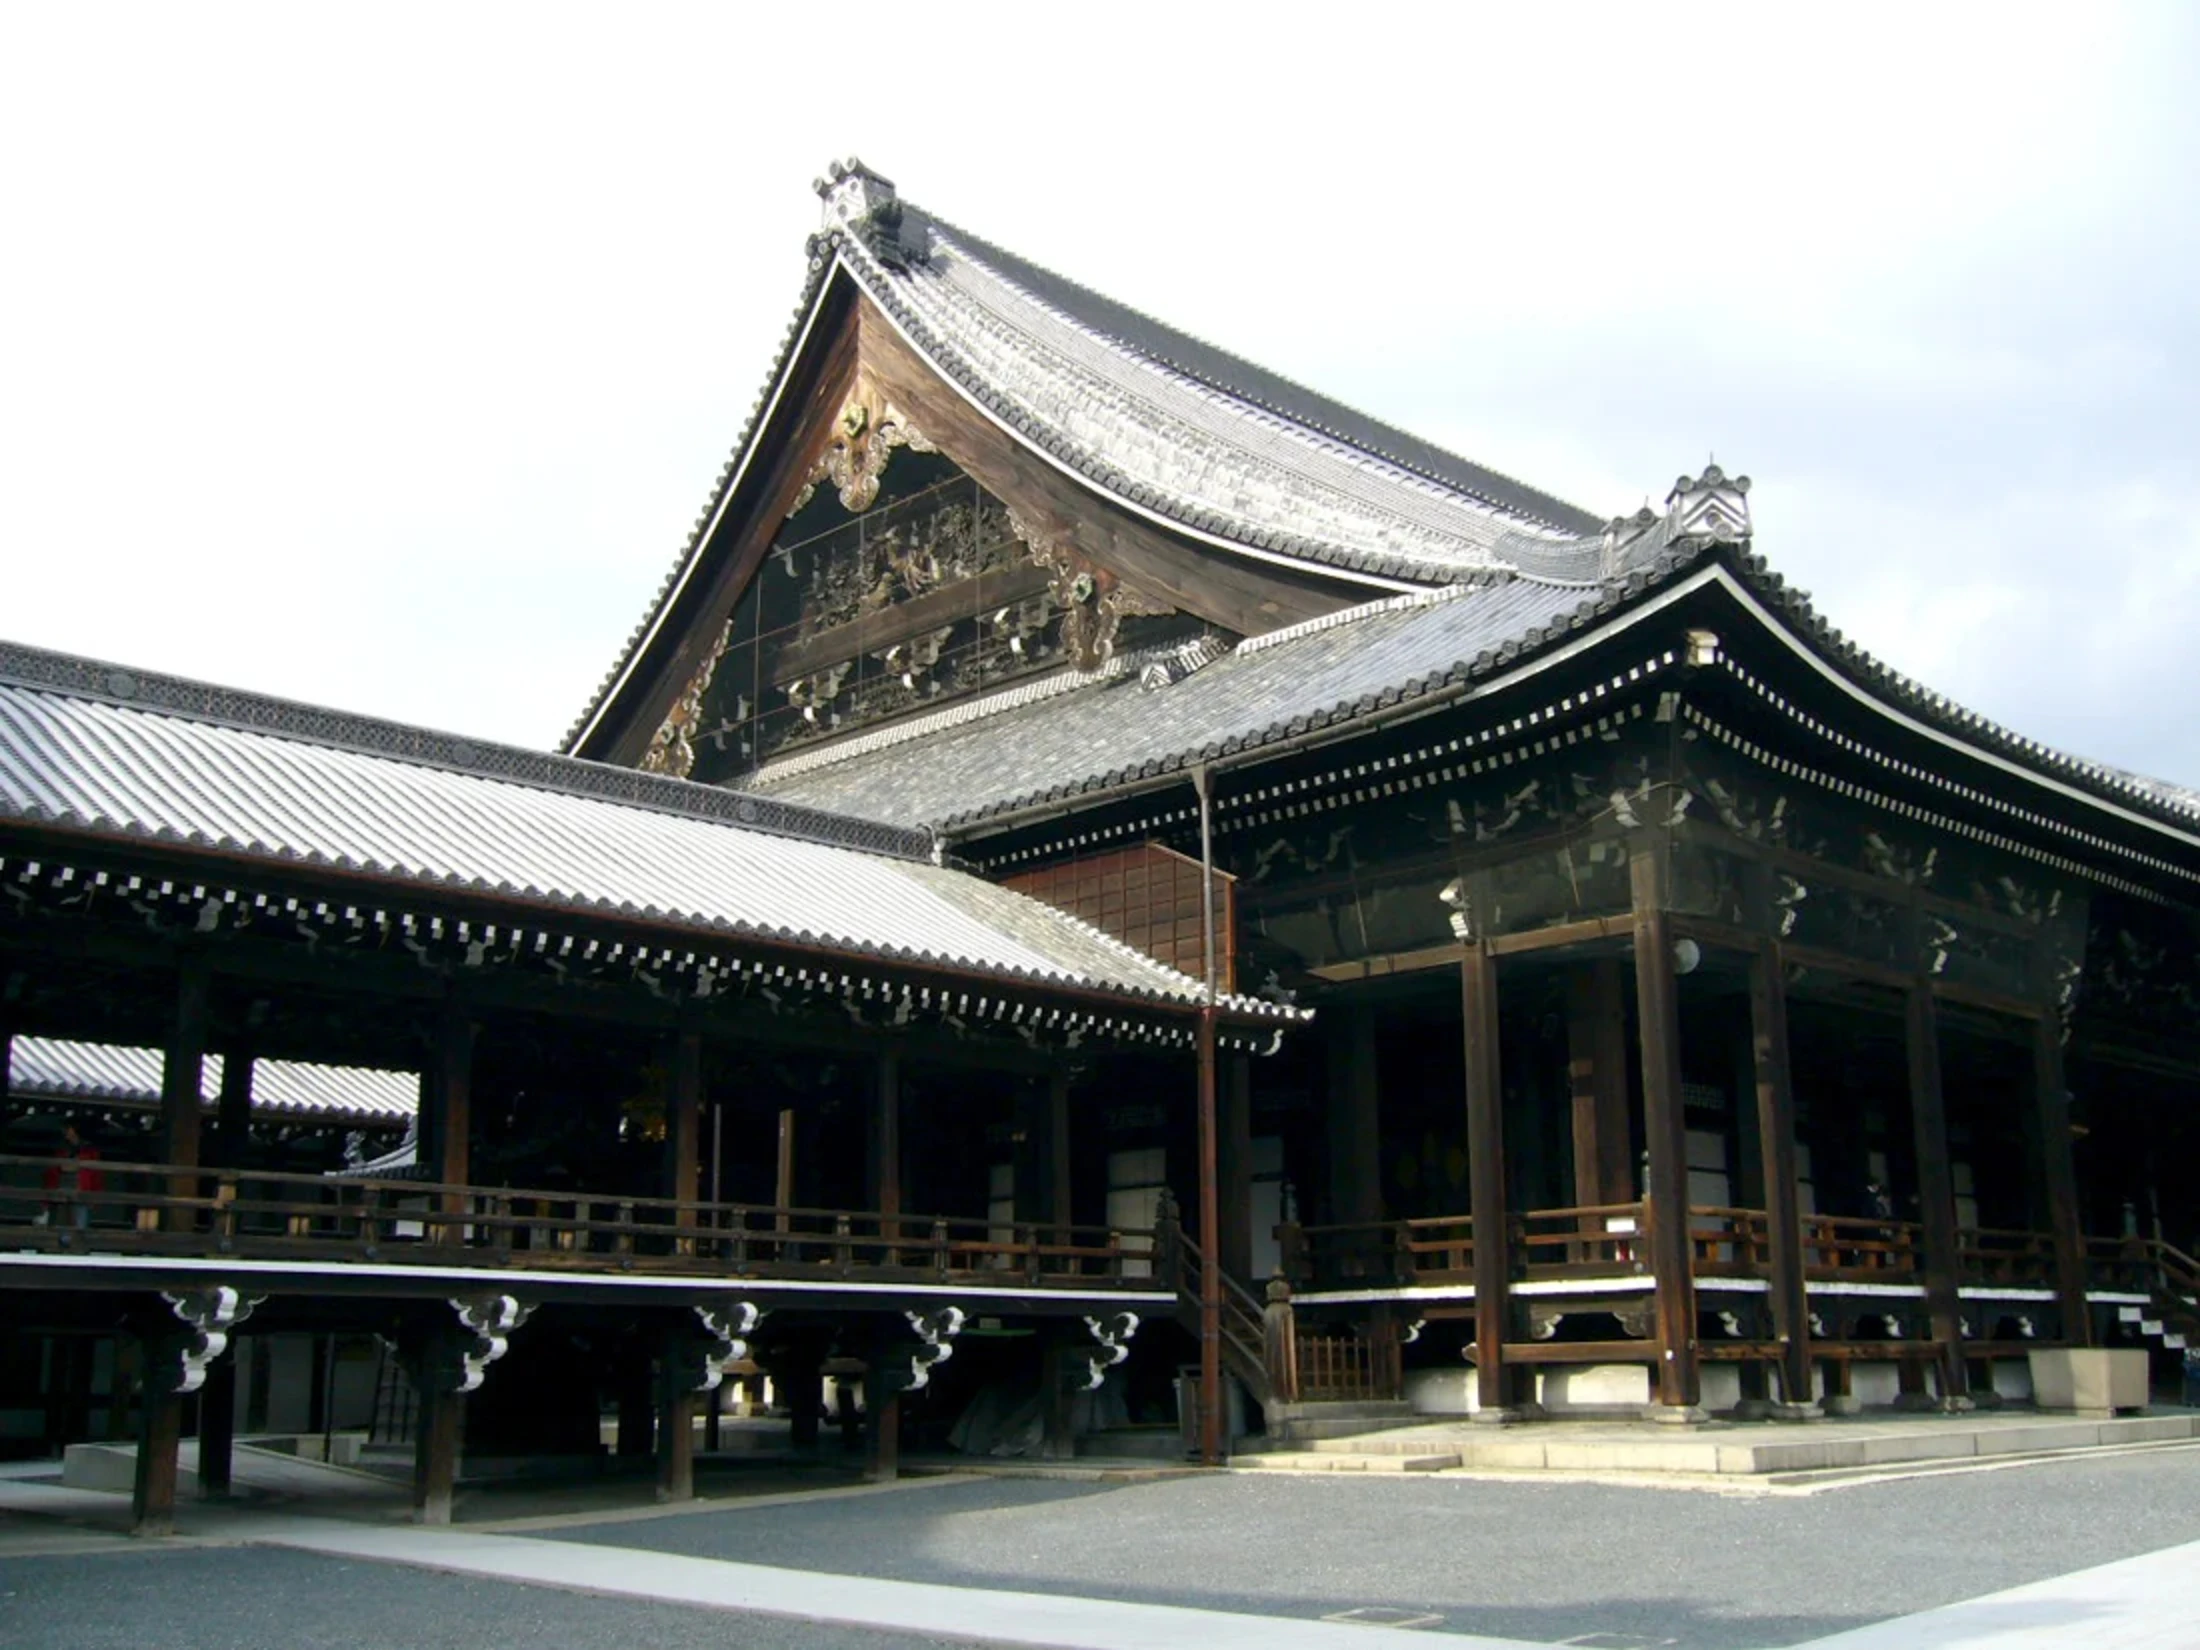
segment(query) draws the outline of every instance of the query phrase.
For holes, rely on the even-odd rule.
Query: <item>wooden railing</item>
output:
[[[1875,1217],[1808,1215],[1802,1219],[1804,1270],[1809,1279],[1911,1283],[1920,1275],[1923,1232],[1921,1224]]]
[[[1648,1268],[1648,1213],[1642,1202],[1523,1211],[1509,1222],[1515,1277],[1529,1279],[1633,1275]]]
[[[1396,1337],[1364,1336],[1352,1333],[1317,1333],[1301,1331],[1296,1338],[1299,1399],[1306,1402],[1387,1400],[1399,1396],[1403,1384],[1402,1367]]]
[[[1277,1385],[1271,1365],[1263,1303],[1225,1270],[1217,1269],[1221,1300],[1221,1351],[1226,1367],[1242,1379],[1258,1401],[1266,1403]],[[1165,1217],[1161,1229],[1165,1265],[1178,1293],[1179,1320],[1197,1335],[1208,1264],[1205,1254]]]
[[[468,1263],[584,1271],[665,1271],[707,1274],[784,1272],[831,1277],[861,1272],[1064,1286],[1145,1282],[1156,1261],[1155,1234],[1043,1223],[1003,1227],[985,1219],[623,1197],[601,1193],[465,1186],[406,1180],[338,1178],[263,1170],[207,1170],[166,1164],[63,1163],[59,1187],[37,1184],[56,1159],[0,1155],[0,1227],[8,1247],[125,1254],[227,1255],[341,1262],[448,1262],[458,1250]],[[97,1175],[101,1189],[79,1189],[78,1182]]]
[[[2053,1234],[2013,1229],[1967,1228],[1958,1233],[1959,1268],[1964,1283],[2032,1288],[2053,1288],[2056,1281],[2055,1246]]]

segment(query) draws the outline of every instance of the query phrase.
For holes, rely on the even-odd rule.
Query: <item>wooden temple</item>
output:
[[[1248,1426],[1282,1435],[1330,1401],[1507,1422],[1543,1414],[1764,1415],[2022,1400],[2034,1350],[2180,1342],[2193,1323],[2200,1193],[2163,1167],[2200,1146],[2200,795],[2048,750],[1904,680],[1835,632],[1755,552],[1748,480],[1708,467],[1633,517],[1597,518],[1179,333],[923,212],[870,169],[834,167],[795,322],[693,536],[560,755],[523,752],[15,647],[0,658],[0,1035],[160,1049],[159,1129],[90,1186],[43,1147],[0,1159],[0,1435],[56,1440],[72,1343],[134,1347],[141,1510],[165,1518],[184,1429],[218,1462],[235,1413],[232,1341],[280,1331],[371,1335],[394,1352],[418,1401],[416,1490],[424,1517],[445,1516],[458,1450],[593,1451],[606,1412],[674,1496],[690,1489],[696,1403],[733,1369],[768,1372],[799,1441],[818,1437],[828,1365],[865,1385],[869,1458],[890,1472],[899,1435],[1063,1454],[1100,1418],[1176,1415],[1209,1461]],[[419,1115],[405,1162],[299,1169],[200,1119],[212,1054],[247,1092],[256,1060],[315,1061],[418,1073]]]

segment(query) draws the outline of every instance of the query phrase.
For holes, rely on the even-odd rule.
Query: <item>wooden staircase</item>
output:
[[[1262,1302],[1224,1270],[1214,1268],[1221,1285],[1220,1350],[1223,1369],[1238,1379],[1264,1410],[1277,1400],[1278,1384],[1269,1365],[1266,1312]],[[1202,1332],[1202,1300],[1210,1259],[1177,1228],[1172,1209],[1165,1207],[1161,1233],[1165,1252],[1173,1266],[1176,1297],[1175,1317],[1197,1338]]]

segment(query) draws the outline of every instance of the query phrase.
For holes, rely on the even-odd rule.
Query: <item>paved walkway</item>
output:
[[[1334,1650],[1367,1645],[1363,1625],[1023,1590],[837,1574],[660,1551],[603,1539],[558,1539],[573,1517],[533,1519],[525,1533],[438,1529],[200,1504],[185,1519],[190,1545],[256,1545],[336,1559],[396,1564],[457,1576],[649,1604],[681,1606],[958,1641],[1045,1647],[1049,1650]],[[2200,1541],[2106,1564],[1811,1641],[1816,1650],[2200,1650]],[[40,1552],[162,1549],[111,1533],[126,1516],[125,1498],[31,1482],[0,1472],[0,1512],[21,1515],[0,1541],[0,1554],[27,1561]],[[1528,1650],[1526,1640],[1442,1632],[1443,1641],[1476,1650]],[[865,1498],[916,1489],[907,1484],[841,1493]],[[760,1497],[754,1506],[814,1496]],[[656,1516],[679,1518],[681,1509],[656,1509]]]
[[[1301,1650],[1366,1650],[1365,1626],[1054,1595],[839,1576],[637,1550],[461,1531],[361,1527],[328,1522],[240,1521],[229,1537],[341,1557],[392,1562],[456,1573],[597,1594],[1061,1650]],[[1821,1639],[1804,1650],[2191,1650],[2200,1645],[2200,1543],[2194,1543]],[[1479,1650],[1530,1650],[1525,1641],[1446,1633],[1445,1642]]]

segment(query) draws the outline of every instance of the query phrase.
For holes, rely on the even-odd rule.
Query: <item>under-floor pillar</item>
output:
[[[148,1348],[145,1360],[146,1376],[143,1386],[141,1424],[133,1487],[133,1534],[157,1537],[173,1534],[177,1491],[183,1396],[160,1376],[169,1361]]]
[[[424,1525],[448,1525],[451,1520],[453,1494],[458,1468],[464,1404],[464,1395],[443,1389],[441,1383],[428,1379],[420,1383],[416,1429],[413,1500],[415,1522]]]
[[[686,1501],[694,1497],[694,1427],[697,1393],[683,1385],[668,1369],[659,1411],[656,1444],[657,1477],[656,1498],[661,1502]]]
[[[198,1397],[198,1486],[201,1497],[216,1498],[231,1494],[232,1478],[238,1352],[233,1346],[210,1365]]]

